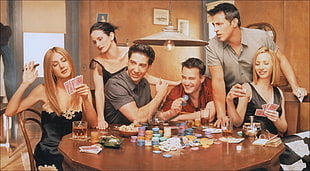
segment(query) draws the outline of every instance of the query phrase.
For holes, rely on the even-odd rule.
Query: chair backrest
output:
[[[30,165],[31,170],[34,171],[36,170],[35,160],[34,159],[33,150],[31,146],[31,142],[29,136],[29,135],[26,128],[26,123],[31,121],[32,122],[39,125],[41,129],[41,120],[37,119],[40,118],[41,118],[40,112],[36,111],[38,110],[31,109],[27,109],[19,113],[18,114],[18,118],[21,129],[25,140],[29,157]],[[25,112],[29,112],[35,114],[35,116],[39,116],[37,117],[39,118],[31,116],[27,116],[26,117]]]
[[[275,43],[276,41],[276,32],[274,28],[271,24],[263,22],[259,23],[256,23],[250,24],[247,26],[246,27],[248,28],[259,29],[267,31],[269,34],[270,32],[270,35],[273,39]]]

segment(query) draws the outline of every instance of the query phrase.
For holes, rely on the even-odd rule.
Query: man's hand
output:
[[[171,115],[174,114],[172,115],[176,115],[176,114],[181,112],[182,108],[182,103],[186,103],[186,100],[182,98],[177,98],[179,99],[174,100],[171,106]]]
[[[221,116],[218,115],[217,118],[216,122],[214,123],[214,127],[220,128],[222,124],[223,126],[225,123],[225,118],[226,116],[225,115]]]
[[[164,96],[168,91],[168,84],[164,81],[160,80],[156,85],[156,92],[159,93],[164,93]]]
[[[302,101],[305,95],[306,97],[307,95],[307,90],[304,88],[299,87],[294,89],[293,88],[293,93],[299,100],[300,98],[300,102],[302,102]]]

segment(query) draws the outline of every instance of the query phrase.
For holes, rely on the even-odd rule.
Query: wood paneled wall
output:
[[[280,0],[268,1],[253,1],[235,0],[235,5],[240,9],[242,26],[245,26],[249,24],[260,22],[267,22],[274,26],[277,34],[277,38],[276,42],[282,52],[286,55],[295,72],[299,85],[307,89],[308,93],[310,90],[309,77],[309,69],[310,65],[309,60],[310,56],[309,55],[310,44],[309,37],[309,24],[310,18],[309,13],[310,1],[305,0],[295,1]],[[300,128],[304,130],[310,130],[309,119],[310,114],[309,103],[301,104],[301,110],[299,118]]]
[[[119,27],[119,28],[116,32],[116,36],[118,43],[125,43],[127,38],[130,44],[131,42],[139,38],[144,37],[156,33],[161,32],[165,25],[153,25],[153,8],[169,9],[169,0],[155,1],[150,0],[128,1],[104,1],[82,0],[79,5],[80,13],[79,11],[80,25],[80,48],[79,50],[80,54],[81,74],[86,75],[86,79],[92,84],[90,80],[88,65],[91,58],[95,57],[98,53],[97,49],[92,45],[89,34],[89,28],[96,22],[97,14],[100,13],[108,13],[109,15],[108,19],[110,23]],[[177,47],[172,51],[167,51],[164,47],[158,46],[152,46],[154,49],[157,56],[149,73],[155,76],[171,80],[180,80],[181,76],[181,63],[190,56],[195,56],[202,59],[202,47]],[[202,3],[199,1],[172,1],[172,22],[173,26],[177,27],[177,19],[184,19],[189,20],[189,36],[193,38],[202,39],[202,26],[201,22],[202,18]]]

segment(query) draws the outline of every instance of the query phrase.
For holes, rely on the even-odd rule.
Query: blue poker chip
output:
[[[156,150],[155,150],[152,152],[158,154],[162,153],[162,151]]]
[[[190,100],[189,99],[189,96],[187,95],[183,95],[182,98],[186,101]],[[186,106],[186,103],[182,102],[182,106]]]
[[[171,158],[173,156],[169,154],[163,154],[163,157],[167,158]]]

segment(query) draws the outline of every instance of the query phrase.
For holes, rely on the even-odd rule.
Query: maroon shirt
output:
[[[202,88],[199,93],[199,105],[196,109],[191,101],[190,96],[189,99],[187,102],[186,106],[182,106],[182,112],[190,112],[190,113],[201,110],[200,109],[200,108],[204,108],[208,102],[213,101],[213,96],[212,92],[211,79],[210,79],[206,77],[204,82],[202,84]],[[183,88],[182,83],[173,88],[167,97],[165,102],[163,106],[163,111],[166,111],[171,109],[171,104],[172,106],[173,101],[185,95],[185,92]]]

